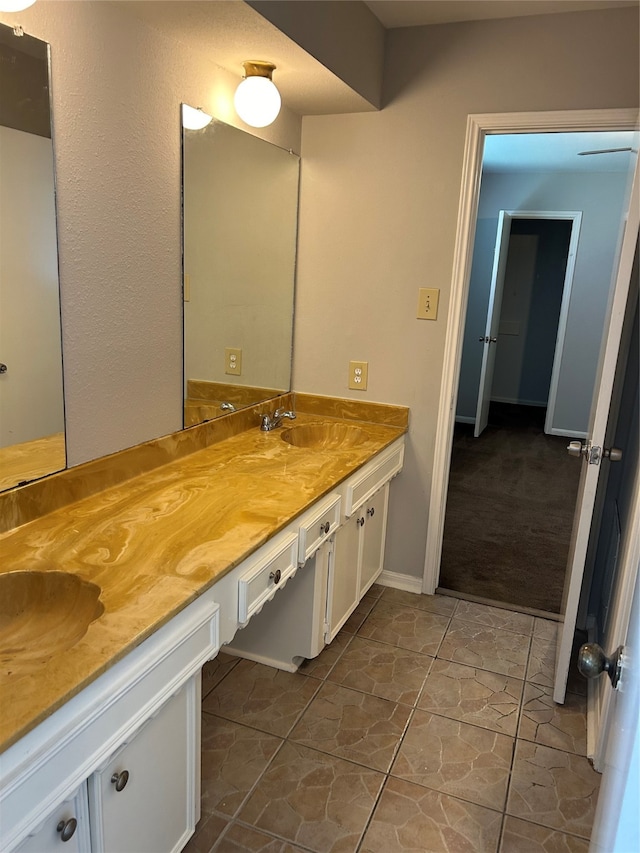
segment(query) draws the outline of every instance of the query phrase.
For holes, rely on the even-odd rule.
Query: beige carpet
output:
[[[543,434],[545,409],[492,403],[489,425],[479,438],[473,438],[473,426],[456,424],[449,485],[440,579],[440,587],[518,606],[559,614],[581,462],[568,456],[566,448],[569,439]]]

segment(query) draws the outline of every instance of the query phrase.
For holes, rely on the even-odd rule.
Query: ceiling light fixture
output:
[[[212,116],[204,112],[201,107],[194,108],[186,104],[182,104],[182,122],[183,128],[191,130],[200,130],[207,126],[212,121]]]
[[[280,93],[272,80],[272,74],[276,67],[273,63],[262,61],[247,61],[242,64],[245,71],[245,77],[240,83],[234,95],[234,103],[236,111],[242,120],[247,124],[254,127],[266,127],[274,121],[279,113],[281,105]]]

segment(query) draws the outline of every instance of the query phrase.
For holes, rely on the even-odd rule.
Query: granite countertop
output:
[[[366,437],[354,448],[325,451],[297,448],[282,440],[282,428],[264,433],[254,426],[107,488],[47,512],[0,535],[0,573],[19,570],[71,572],[100,586],[104,613],[90,625],[84,637],[65,652],[46,657],[46,638],[43,638],[43,660],[26,672],[0,659],[0,752],[7,748],[134,648],[306,509],[406,431],[396,417],[384,418],[382,424],[355,419]],[[311,414],[299,411],[295,425],[335,419],[319,412],[318,398],[309,398]]]

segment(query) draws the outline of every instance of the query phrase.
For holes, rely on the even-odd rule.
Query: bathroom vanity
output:
[[[1,535],[2,570],[67,571],[99,586],[104,610],[75,644],[21,673],[19,658],[12,664],[6,649],[0,655],[0,733],[0,835],[5,853],[62,850],[154,853],[182,850],[199,819],[200,669],[219,649],[293,671],[303,659],[316,656],[335,636],[382,569],[389,482],[402,469],[407,410],[393,426],[395,407],[377,407],[388,423],[373,423],[376,408],[359,411],[372,422],[319,414],[312,397],[294,424],[263,435],[248,412],[235,414],[239,432],[228,436],[229,426],[196,426],[190,439],[213,443],[158,467],[42,515]],[[74,470],[58,475],[61,489]],[[144,457],[153,456],[154,447],[144,446]]]

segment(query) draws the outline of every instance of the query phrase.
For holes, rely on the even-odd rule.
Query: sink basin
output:
[[[315,424],[306,424],[289,428],[283,431],[281,436],[284,441],[296,447],[321,450],[344,449],[359,445],[365,438],[365,434],[362,429],[354,425],[342,423],[317,423]]]
[[[43,572],[18,571],[0,574],[0,671],[4,674],[11,674],[15,665],[22,672],[39,665],[45,660],[70,648],[84,636],[90,624],[104,612],[104,605],[98,600],[101,590],[99,586],[83,580],[74,574],[56,571]]]

